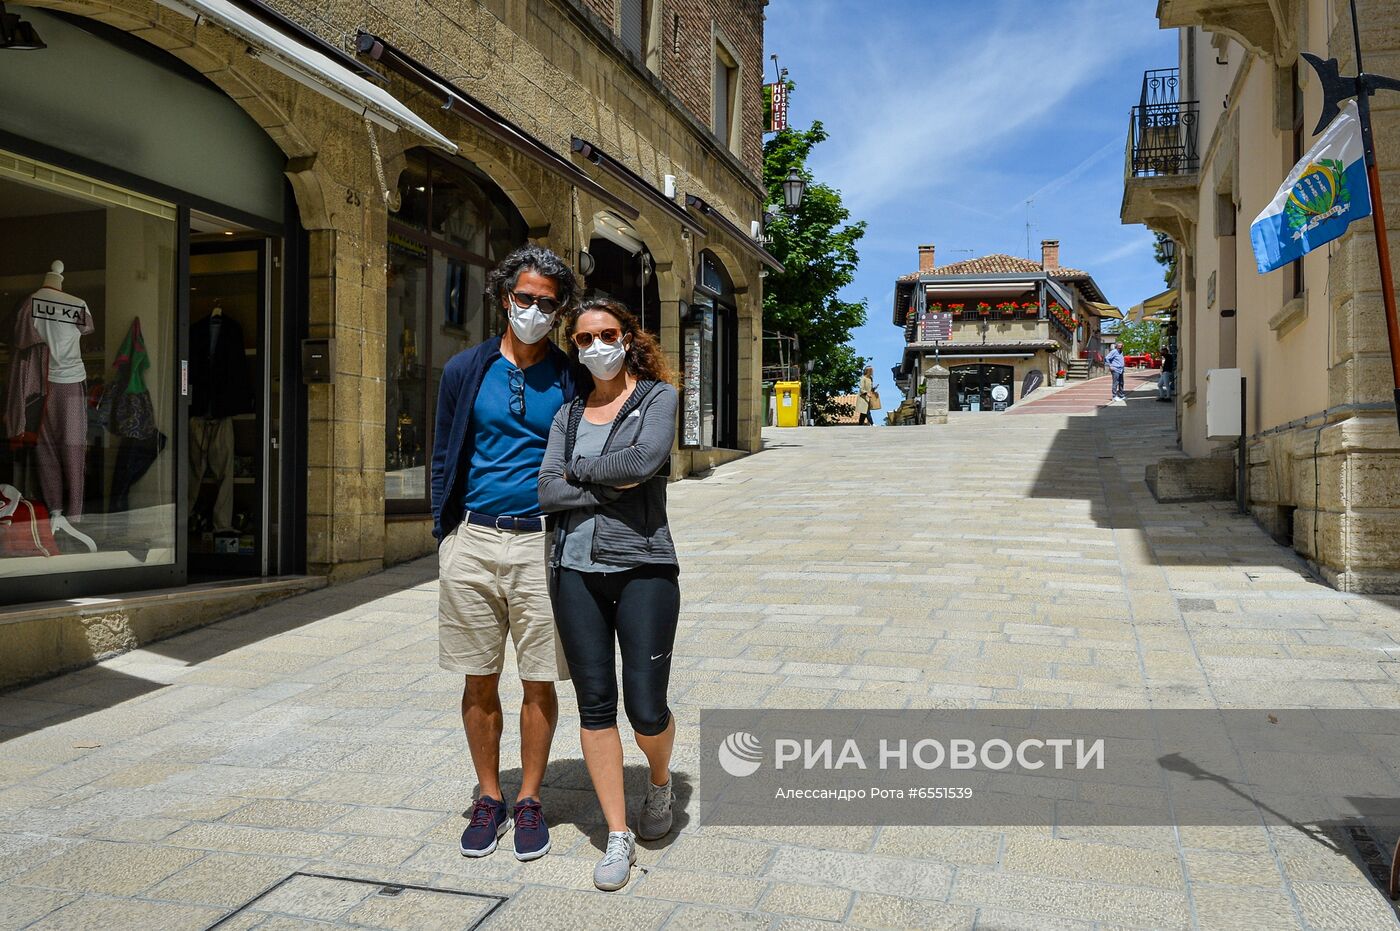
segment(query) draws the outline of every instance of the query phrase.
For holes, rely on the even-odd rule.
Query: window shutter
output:
[[[644,59],[644,0],[621,0],[620,5],[621,18],[620,29],[620,38],[624,47],[640,59]]]

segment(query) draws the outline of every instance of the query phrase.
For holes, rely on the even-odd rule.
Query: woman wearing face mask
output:
[[[578,700],[583,753],[608,826],[607,850],[594,871],[595,886],[608,892],[625,886],[635,859],[635,838],[657,840],[671,831],[673,800],[669,766],[676,731],[666,694],[679,609],[678,566],[666,516],[668,462],[674,439],[678,395],[658,341],[617,301],[600,300],[584,303],[569,325],[572,353],[593,375],[593,391],[562,408],[554,419],[539,479],[541,509],[553,515],[552,588],[556,621]],[[628,828],[623,778],[623,750],[617,726],[618,689],[613,658],[618,645],[622,656],[622,691],[625,713],[650,767],[650,781],[637,816],[635,836]]]

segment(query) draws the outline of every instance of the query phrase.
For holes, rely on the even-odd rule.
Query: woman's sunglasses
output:
[[[576,346],[581,349],[585,349],[592,345],[595,338],[608,345],[616,344],[623,336],[621,329],[613,328],[606,328],[596,334],[581,331],[573,334],[572,339]]]
[[[524,291],[512,291],[511,299],[517,308],[524,309],[528,308],[532,305],[537,305],[540,311],[547,315],[553,315],[559,308],[559,302],[555,299],[550,297],[534,295]]]

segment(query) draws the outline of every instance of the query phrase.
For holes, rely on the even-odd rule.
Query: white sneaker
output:
[[[631,869],[636,860],[635,838],[631,831],[609,832],[605,854],[594,870],[594,881],[597,888],[603,891],[615,891],[621,889],[629,882]]]

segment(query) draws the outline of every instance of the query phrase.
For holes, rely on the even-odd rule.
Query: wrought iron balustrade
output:
[[[1180,68],[1166,68],[1164,69],[1151,69],[1144,72],[1140,102],[1143,107],[1150,106],[1176,104],[1180,102]]]
[[[1129,172],[1131,177],[1152,177],[1197,172],[1200,166],[1199,137],[1199,103],[1195,101],[1141,104],[1132,108],[1129,133]]]

